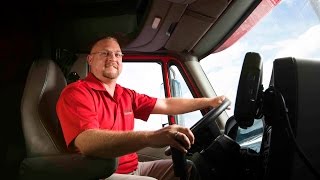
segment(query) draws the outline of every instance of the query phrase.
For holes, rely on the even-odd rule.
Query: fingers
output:
[[[192,132],[189,128],[186,128],[179,126],[173,136],[174,140],[173,144],[171,145],[182,152],[187,153],[187,150],[190,149],[192,144],[194,144],[194,136]]]
[[[218,103],[220,104],[225,100],[225,96],[221,95],[223,96],[218,96]]]
[[[215,108],[219,106],[223,101],[225,98],[224,96],[218,96],[211,99],[211,106]]]
[[[187,153],[187,149],[189,149],[185,147],[183,143],[182,145],[181,141],[180,143],[179,140],[174,140],[172,144],[171,143],[171,147],[173,147],[182,152],[185,154]]]
[[[223,103],[223,101],[227,99],[227,97],[223,95],[219,96],[218,96],[214,98],[213,97],[212,103],[212,107],[216,108],[217,107]],[[229,110],[232,108],[229,106],[226,108]]]
[[[227,97],[223,95],[217,97],[220,99],[218,101],[220,105],[226,98],[227,100]]]
[[[184,140],[188,141],[190,146],[189,148],[192,146],[190,145],[195,143],[194,142],[195,138],[193,133],[192,132],[189,128],[184,128],[180,130],[177,137],[180,138],[181,138],[181,134],[182,132],[182,136]]]
[[[155,140],[153,141],[149,141],[152,142],[148,145],[151,147],[160,147],[171,146],[184,153],[187,153],[187,150],[190,149],[192,144],[194,144],[195,138],[191,130],[188,128],[175,124],[174,125],[170,125],[158,130],[150,134],[154,137],[150,138]],[[166,155],[170,155],[171,153],[169,148],[165,152]]]
[[[221,96],[220,97],[221,102],[220,105],[225,99],[226,101],[227,97],[223,95]],[[229,106],[228,105],[227,110],[230,110],[232,108]]]
[[[184,153],[187,153],[187,149],[190,149],[191,147],[191,142],[195,141],[194,140],[190,140],[186,135],[177,131],[177,132],[174,133],[174,141],[175,141],[171,146],[175,148]],[[170,146],[164,150],[166,151],[164,152],[166,156],[170,156],[171,154],[171,150]],[[194,137],[193,135],[192,137]]]
[[[175,137],[174,137],[176,141],[178,141],[185,149],[189,149],[191,147],[191,143],[189,139],[185,134],[178,132],[176,132],[175,135]]]

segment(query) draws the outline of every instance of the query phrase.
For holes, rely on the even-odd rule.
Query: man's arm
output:
[[[210,98],[192,98],[188,99],[184,98],[174,98],[158,99],[152,112],[152,114],[163,114],[174,115],[186,113],[205,108],[210,107],[216,107],[220,105],[226,97],[224,96],[216,96],[218,97]]]
[[[185,153],[191,146],[194,142],[194,137],[190,129],[177,125],[173,125],[154,131],[110,131],[106,130],[90,129],[83,132],[79,134],[76,138],[74,142],[75,147],[79,149],[82,154],[91,156],[100,157],[104,157],[108,158],[121,156],[133,152],[135,152],[143,148],[147,147],[162,148],[160,147],[172,146]]]

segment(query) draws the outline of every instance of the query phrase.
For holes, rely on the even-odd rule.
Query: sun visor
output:
[[[173,27],[173,25],[177,23],[183,14],[188,4],[174,3],[167,1],[159,0],[155,0],[151,6],[150,11],[146,20],[139,34],[134,40],[124,47],[124,50],[135,51],[143,51],[147,52],[151,51],[155,51],[163,47],[169,38],[171,34],[168,34],[168,30]]]
[[[183,51],[190,51],[202,37],[206,33],[224,11],[227,7],[230,1],[220,0],[214,0],[216,1],[208,0],[198,0],[188,6],[180,21],[176,26],[172,34],[170,34],[170,38],[165,46],[166,49],[171,50],[182,52]],[[202,36],[199,36],[200,33]]]

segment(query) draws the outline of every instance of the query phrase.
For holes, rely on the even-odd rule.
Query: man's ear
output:
[[[87,62],[90,66],[92,62],[92,56],[89,54],[87,57]]]

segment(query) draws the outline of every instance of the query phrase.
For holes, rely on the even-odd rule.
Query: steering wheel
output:
[[[211,110],[204,116],[194,125],[190,128],[193,133],[194,133],[195,137],[195,142],[188,151],[190,153],[199,152],[209,145],[211,144],[211,143],[218,135],[216,137],[212,137],[212,141],[208,140],[212,136],[213,136],[211,132],[209,131],[205,131],[205,129],[209,127],[222,112],[228,108],[231,103],[231,101],[227,99],[225,99],[219,106]],[[183,180],[187,179],[187,170],[185,154],[172,147],[169,148],[171,148],[171,152],[173,163],[173,165],[175,176],[180,177],[181,180]],[[207,133],[209,132],[210,134]]]

